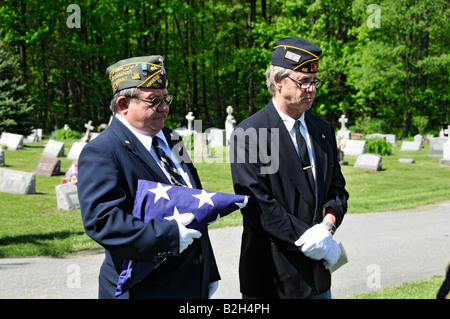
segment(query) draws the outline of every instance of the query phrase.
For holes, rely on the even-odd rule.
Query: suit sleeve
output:
[[[328,177],[325,186],[325,203],[323,207],[329,206],[332,208],[336,218],[336,224],[337,228],[341,223],[347,210],[347,203],[349,196],[348,192],[345,189],[345,181],[344,177],[342,173],[337,154],[337,149],[336,138],[333,130],[330,124],[329,126],[331,130],[330,138],[331,136],[330,152],[333,156],[331,157],[333,162],[329,166],[330,172],[328,172]]]
[[[100,136],[98,141],[92,141],[84,147],[79,159],[79,171],[78,192],[83,223],[87,235],[122,259],[151,260],[160,252],[164,252],[174,255],[178,254],[179,241],[178,228],[175,221],[168,222],[155,220],[145,223],[132,215],[136,186],[132,183],[137,183],[136,172],[127,167],[137,163],[127,163],[125,156],[113,152],[115,143],[100,142]]]

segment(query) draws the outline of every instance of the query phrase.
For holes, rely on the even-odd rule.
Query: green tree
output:
[[[25,136],[30,134],[33,127],[33,118],[32,113],[33,109],[28,103],[28,93],[25,87],[25,85],[21,84],[18,75],[19,64],[15,61],[0,47],[0,132],[7,132],[25,135]]]

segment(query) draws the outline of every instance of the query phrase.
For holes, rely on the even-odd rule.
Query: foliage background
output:
[[[379,0],[375,6],[372,0],[156,0],[149,1],[89,0],[67,1],[3,0],[0,9],[0,46],[17,60],[20,79],[26,87],[34,115],[34,126],[50,131],[67,123],[73,129],[83,130],[83,124],[90,120],[97,125],[108,122],[111,115],[108,107],[112,92],[105,70],[118,60],[134,56],[158,54],[164,56],[169,79],[169,89],[176,99],[172,105],[168,123],[173,128],[180,124],[185,125],[187,112],[192,111],[196,119],[203,119],[203,127],[224,127],[227,105],[232,105],[237,123],[263,107],[270,97],[265,86],[265,71],[270,62],[271,49],[275,41],[285,36],[299,36],[316,43],[323,49],[320,66],[320,78],[326,81],[318,93],[312,110],[339,127],[338,118],[343,112],[350,119],[349,126],[361,118],[378,121],[390,133],[405,137],[418,132],[412,120],[416,116],[427,118],[426,131],[436,134],[442,126],[449,123],[449,94],[448,84],[450,65],[449,47],[450,17],[449,2],[445,0]],[[79,6],[79,14],[72,8],[71,3]]]

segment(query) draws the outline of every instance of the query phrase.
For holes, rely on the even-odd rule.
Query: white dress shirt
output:
[[[280,110],[276,104],[275,100],[273,98],[273,103],[278,113],[286,127],[288,131],[293,143],[298,155],[300,156],[298,146],[296,140],[294,124],[295,124],[296,120],[300,120],[301,123],[300,128],[300,132],[304,138],[306,142],[312,168],[314,179],[316,175],[315,162],[314,152],[312,147],[311,140],[305,121],[305,113],[298,119],[294,119],[289,116]]]
[[[132,126],[124,117],[119,114],[115,114],[115,117],[123,123],[139,140],[150,153],[167,177],[170,182],[170,175],[166,170],[161,164],[156,152],[152,146],[152,141],[153,137],[142,133]],[[192,188],[192,185],[189,179],[188,175],[183,169],[177,157],[173,153],[168,144],[164,134],[161,129],[155,136],[160,137],[159,145],[170,158],[175,166],[182,176],[188,187]]]

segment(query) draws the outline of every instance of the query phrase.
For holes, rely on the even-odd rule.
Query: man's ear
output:
[[[128,101],[126,97],[124,96],[120,96],[117,100],[116,102],[119,108],[119,112],[122,114],[126,115],[126,114],[128,110]]]

